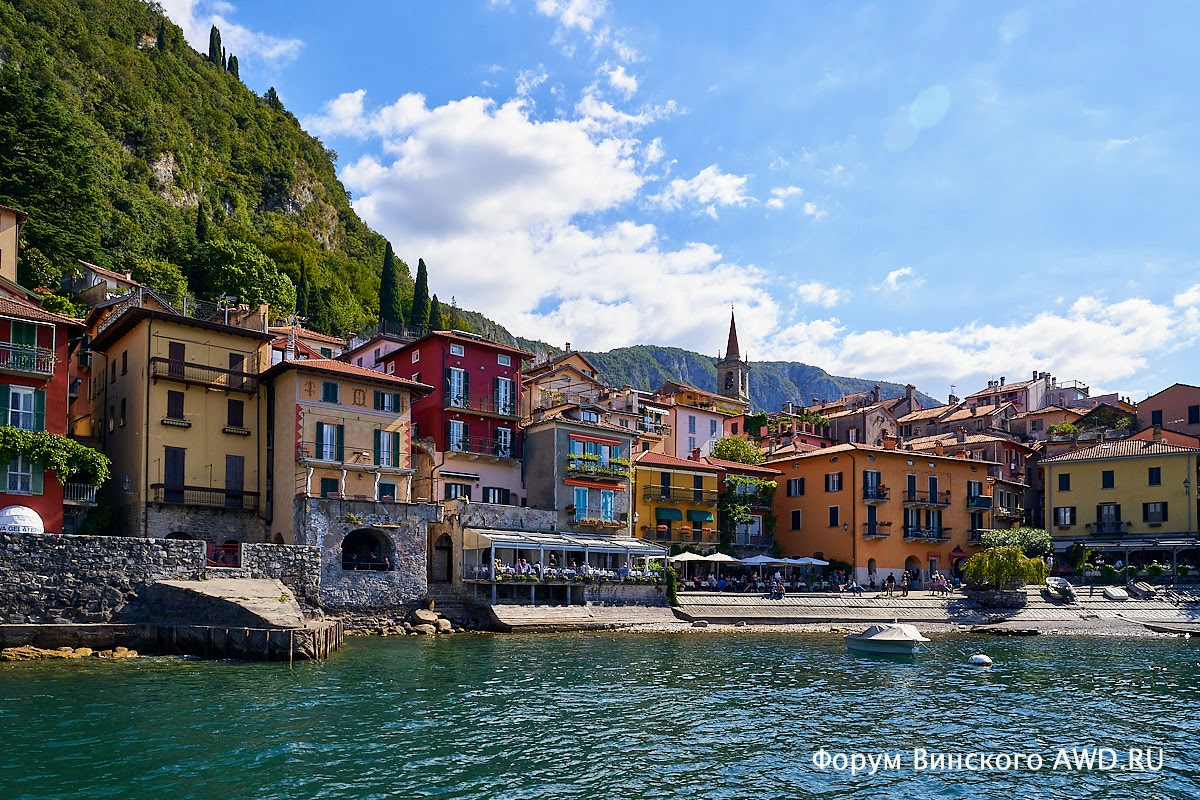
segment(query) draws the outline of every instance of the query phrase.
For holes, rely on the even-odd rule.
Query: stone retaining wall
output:
[[[247,543],[241,547],[242,565],[235,567],[207,567],[205,543],[201,541],[0,532],[0,623],[102,623],[114,621],[147,584],[159,580],[198,580],[213,577],[277,578],[288,586],[302,605],[315,608],[319,595],[319,557],[315,548]]]
[[[665,584],[643,584],[608,582],[598,582],[583,585],[584,602],[608,605],[632,605],[667,606]]]

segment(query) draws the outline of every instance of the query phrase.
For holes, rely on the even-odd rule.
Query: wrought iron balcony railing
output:
[[[151,485],[152,501],[161,504],[222,508],[257,511],[259,506],[259,492],[209,487],[203,487],[180,485],[169,485],[158,483]]]

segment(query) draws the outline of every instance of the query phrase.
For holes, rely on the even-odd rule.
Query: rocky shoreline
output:
[[[50,660],[76,660],[93,658],[108,659],[124,659],[139,658],[140,654],[135,650],[120,646],[111,649],[95,650],[89,647],[78,647],[42,648],[30,645],[24,645],[0,649],[0,661],[8,662]]]

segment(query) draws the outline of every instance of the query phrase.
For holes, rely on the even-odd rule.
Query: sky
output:
[[[592,351],[636,344],[676,346],[716,356],[724,346],[733,307],[744,359],[801,361],[840,375],[908,383],[935,397],[968,394],[1003,376],[1011,383],[1041,371],[1138,401],[1176,382],[1200,384],[1200,254],[1195,192],[1200,183],[1200,104],[1197,99],[1199,4],[905,2],[538,0],[419,3],[359,0],[331,14],[329,3],[161,0],[168,15],[202,53],[215,23],[247,86],[261,94],[272,85],[306,130],[338,154],[338,172],[357,212],[413,268],[424,257],[438,299],[484,313],[518,335]]]

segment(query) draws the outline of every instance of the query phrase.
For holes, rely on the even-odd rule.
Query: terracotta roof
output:
[[[309,330],[301,327],[297,331],[297,336],[338,345],[345,347],[347,343],[346,339]],[[290,334],[292,330],[292,326],[272,326],[268,328],[269,332],[286,336]]]
[[[998,384],[975,392],[966,396],[968,398],[978,397],[990,394],[997,394],[1012,390],[1024,389],[1036,381],[1034,379],[1031,379],[1012,383]]]
[[[701,462],[647,451],[639,454],[635,457],[635,462],[640,465],[668,467],[697,470],[704,472],[718,472],[721,468]]]
[[[15,317],[21,319],[83,327],[83,321],[48,311],[33,303],[6,296],[0,294],[0,314]]]
[[[916,451],[923,451],[922,448],[934,446],[940,442],[945,448],[964,447],[999,442],[1011,445],[1019,449],[1030,450],[1028,446],[1009,437],[992,433],[979,433],[967,434],[961,443],[958,439],[956,433],[950,433],[932,435],[905,440],[901,446],[906,448],[910,446]]]
[[[901,457],[911,458],[917,456],[923,459],[938,459],[958,463],[966,460],[957,457],[948,455],[938,456],[932,453],[911,451],[903,449],[888,450],[880,446],[872,446],[859,443],[847,443],[820,449],[811,452],[792,455],[791,458],[806,458],[819,456],[836,455],[855,451],[873,454],[886,453]],[[768,457],[768,463],[778,460],[784,460],[779,458],[777,454]]]
[[[1022,419],[1043,414],[1068,412],[1078,416],[1082,416],[1084,412],[1080,410],[1056,405],[1050,405],[1039,409],[1023,412],[1017,415],[1014,419]]]
[[[1124,439],[1104,443],[1043,459],[1042,463],[1097,460],[1115,458],[1200,453],[1200,448],[1194,448],[1160,442]]]
[[[632,437],[636,435],[636,431],[612,423],[601,421],[586,421],[567,416],[568,411],[579,407],[579,404],[571,403],[563,403],[544,412],[539,419],[523,423],[526,429],[545,423],[559,421],[616,432]]]
[[[920,409],[899,417],[897,421],[902,424],[908,424],[918,421],[923,421],[927,419],[935,419],[951,411],[953,407],[949,405],[944,405],[925,409]]]
[[[103,268],[85,261],[79,260],[79,263],[101,276],[113,279],[134,287],[142,287],[140,283],[122,273],[117,272]]]
[[[766,464],[755,465],[715,458],[710,456],[702,457],[702,460],[721,469],[754,472],[759,472],[765,474],[783,474],[780,470],[764,465]]]
[[[982,405],[978,406],[973,410],[965,405],[940,420],[942,422],[952,422],[985,417],[998,412],[1002,408],[1007,405],[1012,405],[1012,402],[1007,402],[997,405]]]
[[[376,371],[337,360],[324,358],[311,358],[280,362],[272,367],[263,374],[280,373],[288,369],[301,369],[331,374],[335,374],[407,388],[412,391],[427,394],[434,391],[434,387],[405,378]]]

